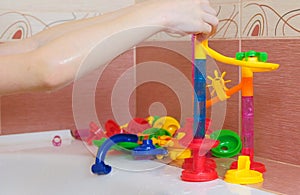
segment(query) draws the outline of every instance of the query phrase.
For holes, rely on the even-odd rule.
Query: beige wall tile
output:
[[[134,0],[87,0],[31,0],[23,1],[13,0],[0,0],[0,10],[16,10],[21,11],[48,12],[54,11],[55,12],[91,12],[89,11],[96,12],[105,12],[114,10],[130,5],[134,4]]]
[[[237,1],[222,1],[218,2],[218,1],[212,4],[213,8],[214,7],[218,14],[219,22],[217,33],[212,37],[215,39],[236,39],[240,37],[240,3]]]
[[[9,40],[14,38],[17,39],[21,39],[32,36],[32,35],[37,33],[45,29],[68,21],[90,17],[94,16],[99,15],[99,13],[93,12],[72,12],[74,13],[68,12],[44,12],[46,13],[38,12],[29,12],[7,11],[0,12],[0,41],[4,41]]]
[[[239,0],[229,0],[221,1],[223,0],[220,0],[216,1],[211,1],[211,6],[217,11],[219,20],[219,24],[217,32],[212,38],[215,39],[235,39],[240,37],[240,4]],[[192,37],[188,36],[178,36],[162,32],[155,35],[149,38],[148,41],[190,41]],[[143,0],[136,0],[136,2],[140,2]]]
[[[13,38],[23,38],[28,37],[44,29],[67,21],[94,16],[102,13],[111,11],[134,4],[133,0],[112,1],[108,0],[93,0],[89,1],[81,0],[65,0],[61,1],[57,0],[44,0],[16,1],[2,0],[0,3],[0,41],[5,41]]]
[[[257,1],[245,0],[218,0],[216,1],[211,1],[211,5],[217,10],[220,23],[219,24],[217,33],[213,37],[213,39],[232,39],[249,38],[253,37],[258,38],[293,38],[300,37],[300,25],[299,21],[300,17],[300,1],[296,0],[290,0],[288,4],[284,1],[276,0],[261,0]],[[184,40],[182,41],[190,40],[190,36],[180,37],[180,38],[169,35],[165,33],[160,33],[148,39],[151,41],[159,41],[166,40],[164,41]]]
[[[300,37],[300,25],[299,21],[300,17],[300,1],[296,0],[289,0],[288,2],[279,0],[265,0],[255,1],[243,0],[242,3],[242,26],[241,26],[243,38],[250,37],[272,38],[277,37],[277,38],[282,37],[286,38],[291,37]]]

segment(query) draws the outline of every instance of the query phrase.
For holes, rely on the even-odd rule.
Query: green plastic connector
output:
[[[249,57],[257,57],[258,61],[261,62],[266,62],[268,58],[268,54],[265,52],[257,52],[253,50],[249,50],[248,52],[237,52],[236,54],[236,58],[237,60],[241,60],[245,59],[247,61]]]

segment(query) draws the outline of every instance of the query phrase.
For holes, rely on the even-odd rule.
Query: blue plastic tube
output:
[[[121,142],[137,142],[138,140],[138,136],[134,134],[117,134],[112,136],[104,142],[98,150],[96,158],[95,163],[91,168],[91,169],[94,174],[101,175],[107,174],[111,172],[111,166],[107,165],[104,163],[105,157],[110,148],[114,145]]]
[[[194,99],[194,138],[202,138],[202,140],[205,136],[205,132],[206,114],[206,59],[195,59],[194,62],[194,88],[195,92]]]

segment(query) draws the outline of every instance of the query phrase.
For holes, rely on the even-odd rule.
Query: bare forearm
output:
[[[29,52],[34,50],[42,46],[63,35],[86,27],[108,21],[121,16],[129,12],[131,10],[128,8],[124,8],[117,11],[110,12],[105,14],[93,17],[76,20],[67,22],[51,27],[21,41],[23,42],[17,41],[12,41],[5,44],[0,44],[0,55],[15,54]]]
[[[124,8],[119,10],[103,14],[98,16],[71,21],[61,24],[52,27],[38,33],[29,39],[32,39],[38,46],[42,46],[55,39],[67,33],[85,28],[89,26],[94,25],[101,23],[106,22],[121,16],[124,14],[128,13],[130,10],[130,8]]]
[[[163,31],[181,34],[197,34],[209,35],[218,22],[215,16],[215,12],[209,5],[207,0],[148,0],[144,2],[104,16],[99,16],[87,19],[63,24],[52,28],[38,34],[29,39],[23,40],[17,43],[13,43],[0,45],[0,94],[41,90],[54,90],[72,82],[78,76],[80,77],[102,66],[120,54],[136,45],[150,36],[158,32]],[[77,74],[80,68],[80,75]]]
[[[76,78],[76,73],[82,64],[84,66],[82,74],[86,74],[98,68],[111,60],[120,54],[163,28],[160,24],[160,20],[154,18],[152,13],[144,14],[142,10],[138,11],[137,7],[130,7],[121,11],[122,13],[113,14],[103,19],[101,16],[89,19],[89,22],[83,21],[74,22],[65,26],[60,26],[65,30],[70,32],[59,34],[60,27],[54,29],[38,35],[36,39],[43,44],[35,49],[26,49],[29,51],[23,52],[12,51],[12,44],[3,45],[0,51],[5,51],[5,47],[11,51],[9,56],[5,52],[0,55],[0,76],[1,74],[0,94],[8,94],[17,92],[47,90],[54,90],[72,82]],[[18,43],[25,48],[28,41],[23,40]],[[87,59],[91,63],[83,64]],[[132,9],[137,9],[133,13]],[[96,51],[98,55],[93,55]]]
[[[165,27],[159,18],[154,17],[152,13],[150,14],[145,13],[141,10],[136,10],[135,12],[124,14],[121,17],[94,25],[90,25],[77,31],[73,31],[49,42],[31,54],[36,60],[37,66],[37,70],[41,69],[39,73],[43,74],[47,85],[58,88],[73,81],[80,67],[81,69],[80,76],[84,75],[102,66],[120,54],[136,45],[150,36],[164,29]],[[46,67],[40,66],[42,64]],[[88,61],[90,63],[84,63]]]
[[[47,90],[46,88],[47,86],[43,84],[44,82],[41,74],[38,73],[35,69],[34,63],[31,63],[32,59],[31,56],[26,53],[24,54],[17,54],[2,56],[0,56],[0,95],[16,93],[24,92],[29,91],[36,91]]]

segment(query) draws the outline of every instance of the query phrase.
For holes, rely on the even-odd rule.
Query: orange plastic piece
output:
[[[153,144],[158,145],[164,147],[169,147],[167,146],[172,145],[173,141],[172,143],[172,137],[164,135],[165,136],[158,136],[156,139],[155,137],[151,138],[153,142]]]
[[[242,96],[253,96],[253,77],[243,77],[242,80]]]
[[[226,95],[230,97],[231,96],[242,89],[243,85],[242,81],[241,83],[240,83],[237,85],[231,88],[226,91]],[[206,101],[206,107],[208,108],[212,106],[214,104],[220,101],[218,97],[217,96],[211,99]]]

